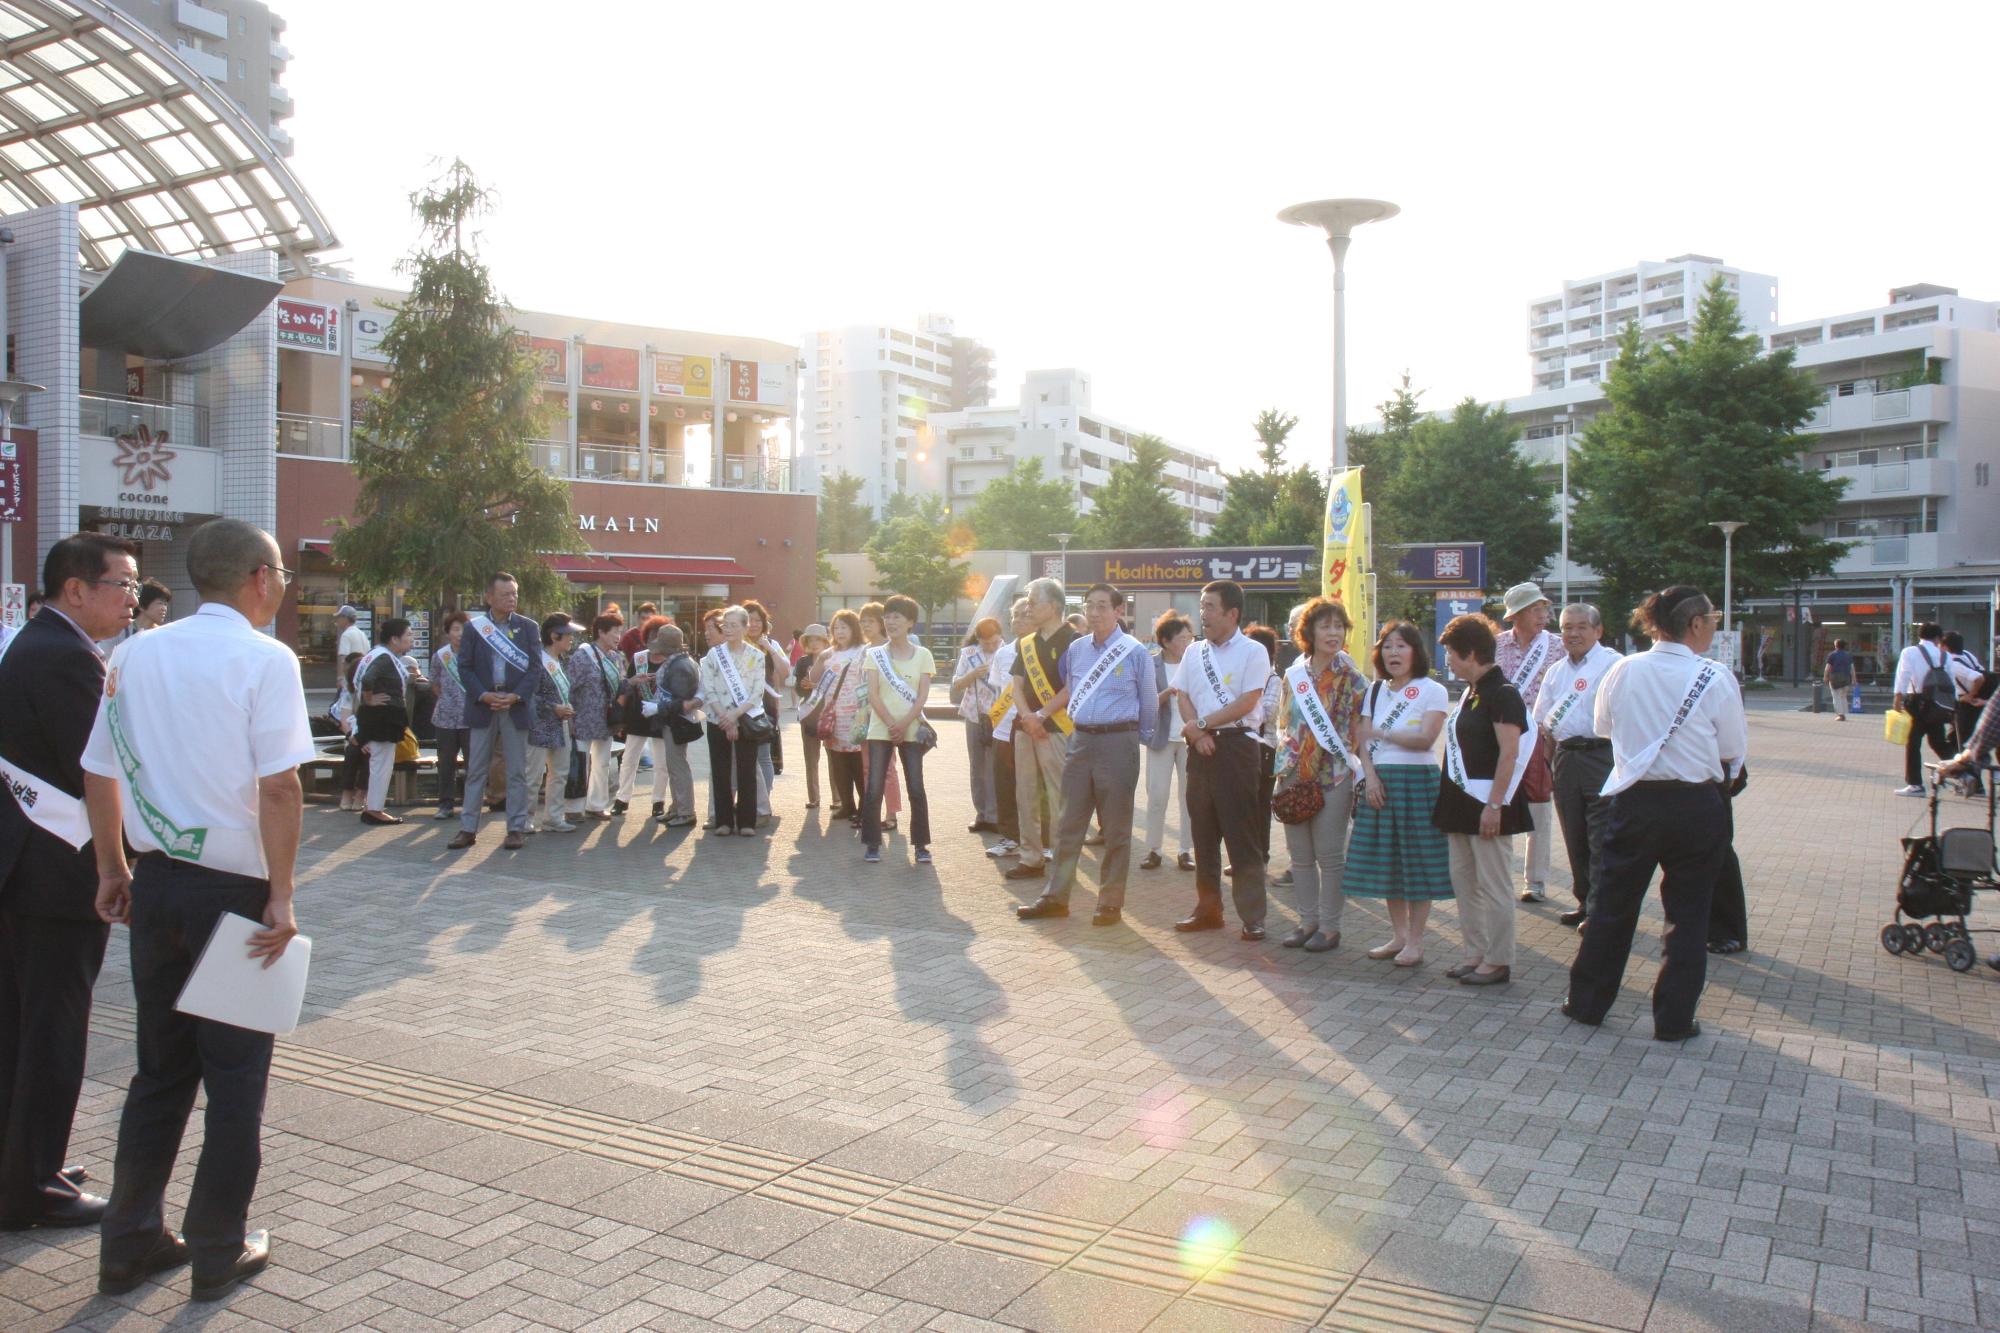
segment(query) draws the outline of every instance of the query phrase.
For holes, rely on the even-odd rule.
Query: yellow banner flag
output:
[[[1366,674],[1370,669],[1370,651],[1376,631],[1370,589],[1368,512],[1362,497],[1362,468],[1356,467],[1336,471],[1330,481],[1323,537],[1322,593],[1341,601],[1348,612],[1353,629],[1347,651]]]

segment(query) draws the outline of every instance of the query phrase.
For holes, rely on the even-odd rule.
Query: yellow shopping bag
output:
[[[1884,713],[1884,741],[1898,747],[1904,747],[1908,742],[1913,720],[1910,715],[1899,708],[1893,707]]]

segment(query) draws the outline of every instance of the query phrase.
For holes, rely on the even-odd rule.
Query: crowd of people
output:
[[[1665,1042],[1693,1037],[1708,953],[1742,949],[1747,930],[1729,801],[1745,782],[1745,716],[1734,675],[1705,656],[1721,617],[1697,588],[1664,588],[1637,612],[1650,649],[1624,657],[1603,642],[1604,618],[1586,603],[1555,609],[1533,583],[1507,590],[1501,622],[1458,615],[1434,638],[1401,621],[1362,643],[1339,600],[1314,597],[1276,629],[1246,624],[1243,588],[1223,580],[1202,589],[1197,619],[1164,613],[1140,642],[1119,588],[1094,584],[1074,615],[1059,582],[1034,580],[1007,615],[978,621],[946,671],[916,637],[918,604],[893,595],[776,641],[769,611],[752,601],[703,613],[694,645],[657,609],[534,619],[520,613],[517,580],[496,572],[477,613],[443,615],[430,661],[417,661],[407,619],[380,620],[369,643],[343,607],[342,687],[332,715],[350,744],[341,804],[368,824],[397,824],[386,793],[422,702],[437,742],[437,819],[458,822],[451,849],[475,846],[488,807],[504,812],[506,848],[631,812],[641,771],[653,769],[652,820],[679,829],[700,821],[688,747],[706,745],[711,786],[703,829],[719,839],[760,837],[788,749],[806,762],[806,807],[849,822],[863,863],[879,863],[899,826],[916,865],[933,859],[925,760],[938,738],[925,708],[939,679],[966,732],[973,830],[1005,878],[1039,886],[1015,911],[1025,923],[1065,917],[1095,845],[1093,926],[1120,926],[1132,868],[1193,876],[1182,932],[1221,930],[1232,912],[1242,941],[1265,940],[1270,888],[1288,891],[1297,923],[1279,943],[1316,954],[1341,948],[1349,896],[1383,901],[1389,930],[1365,955],[1395,968],[1423,966],[1435,904],[1455,902],[1462,950],[1444,975],[1467,987],[1507,986],[1515,969],[1517,904],[1543,901],[1555,838],[1563,840],[1577,903],[1559,919],[1582,930],[1562,1012],[1579,1024],[1601,1024],[1617,996],[1648,885],[1663,870],[1664,961],[1653,995],[1654,1036]],[[102,1226],[101,1289],[116,1292],[186,1262],[198,1297],[217,1296],[268,1262],[268,1237],[245,1229],[272,1038],[177,1012],[174,1001],[222,912],[258,920],[252,954],[275,960],[295,933],[292,879],[304,799],[297,769],[316,756],[295,655],[252,627],[270,622],[292,578],[268,533],[220,520],[197,530],[187,556],[202,607],[157,631],[132,632],[144,590],[129,542],[89,533],[56,542],[43,573],[44,604],[0,659],[0,696],[38,701],[0,714],[0,766],[12,797],[0,804],[0,1104],[0,1226]],[[130,926],[139,1047],[108,1200],[64,1159],[81,1079],[90,996],[113,922]],[[164,1225],[164,1195],[197,1083],[209,1090],[207,1140],[179,1234]],[[1272,878],[1274,820],[1289,868]],[[782,738],[787,702],[797,704],[797,741]]]

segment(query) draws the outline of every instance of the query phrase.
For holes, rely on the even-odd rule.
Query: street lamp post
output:
[[[1725,628],[1733,631],[1733,535],[1745,525],[1743,521],[1728,520],[1724,521],[1712,521],[1710,525],[1722,531],[1725,537],[1725,557],[1724,618]],[[1735,651],[1738,660],[1731,664],[1733,668],[1740,666],[1740,644]]]
[[[1566,608],[1570,603],[1570,511],[1569,468],[1571,416],[1566,412],[1560,412],[1554,418],[1561,449],[1561,515],[1560,584],[1561,606]]]
[[[1345,340],[1345,257],[1354,227],[1395,216],[1401,211],[1396,204],[1374,199],[1348,198],[1313,201],[1288,207],[1278,214],[1279,220],[1288,224],[1320,228],[1326,235],[1334,263],[1333,288],[1333,465],[1336,470],[1347,467],[1346,411],[1344,374]]]

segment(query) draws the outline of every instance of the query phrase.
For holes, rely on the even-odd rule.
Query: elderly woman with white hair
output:
[[[765,708],[765,654],[745,640],[750,618],[744,607],[733,605],[723,610],[718,623],[723,639],[702,658],[700,666],[701,695],[709,718],[707,734],[710,759],[714,830],[720,836],[757,836],[758,751],[775,726]]]

